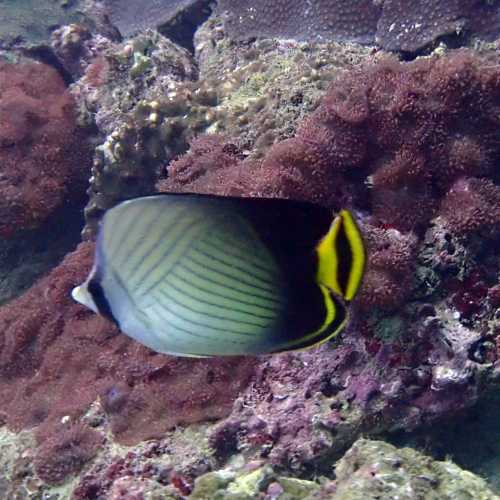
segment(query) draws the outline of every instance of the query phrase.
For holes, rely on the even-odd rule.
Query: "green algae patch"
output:
[[[500,498],[491,491],[484,480],[448,461],[436,461],[410,448],[397,448],[385,442],[359,439],[337,463],[335,470],[337,478],[334,499],[339,500],[362,500],[368,498],[397,498],[401,500],[412,500],[418,498],[433,500],[496,500]]]
[[[225,469],[205,474],[196,479],[193,493],[189,496],[190,500],[212,499],[217,500],[251,500],[261,498],[272,489],[280,491],[278,499],[287,500],[299,500],[311,498],[314,493],[320,491],[320,485],[312,481],[291,477],[277,476],[270,464],[251,471],[241,469],[237,471]]]
[[[288,495],[288,499],[301,499],[306,498],[310,495],[320,490],[320,485],[312,481],[306,480],[290,477],[279,477],[278,482],[283,489],[284,494]]]

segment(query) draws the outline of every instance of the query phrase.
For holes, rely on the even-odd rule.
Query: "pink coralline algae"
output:
[[[488,40],[496,39],[500,31],[500,7],[494,2],[479,2],[471,0],[415,0],[411,2],[400,0],[314,0],[306,2],[299,0],[286,0],[270,2],[260,0],[250,3],[244,0],[219,0],[220,10],[226,13],[226,29],[231,37],[238,40],[254,37],[273,37],[294,38],[299,40],[318,39],[352,41],[367,43],[377,43],[386,50],[415,51],[446,35],[472,34]]]
[[[152,352],[118,332],[112,324],[73,302],[70,295],[71,288],[83,280],[92,262],[93,244],[87,243],[81,245],[56,268],[21,297],[0,308],[0,394],[2,419],[13,429],[37,427],[38,442],[51,441],[61,430],[60,421],[64,417],[75,423],[93,402],[99,400],[118,442],[129,444],[160,435],[176,425],[221,418],[229,412],[233,401],[252,374],[254,361],[238,358],[197,360],[164,356]],[[63,444],[53,441],[54,445],[47,444],[41,452],[44,457]],[[46,476],[59,482],[59,472],[49,469]],[[80,463],[84,459],[78,455],[73,462]]]
[[[72,100],[62,79],[54,69],[46,65],[34,63],[14,64],[0,63],[0,163],[2,167],[2,177],[0,181],[0,235],[4,238],[10,237],[19,230],[36,228],[69,198],[73,199],[84,196],[86,178],[89,174],[90,150],[85,141],[85,136],[76,126]]]
[[[467,234],[480,230],[488,234],[498,236],[500,229],[500,187],[494,183],[489,179],[482,179],[472,178],[470,179],[460,179],[454,183],[446,194],[442,202],[440,212],[448,225],[461,234]],[[460,210],[456,209],[460,206]]]

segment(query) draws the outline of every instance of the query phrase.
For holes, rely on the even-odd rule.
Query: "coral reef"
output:
[[[207,443],[205,426],[191,426],[186,429],[179,429],[165,434],[161,439],[139,444],[132,447],[121,448],[109,442],[94,462],[81,476],[73,491],[73,498],[80,500],[120,497],[119,492],[129,489],[145,496],[156,494],[160,498],[183,498],[191,492],[194,478],[211,470],[216,464]]]
[[[184,115],[187,105],[183,102],[184,92],[176,97],[176,84],[194,79],[198,73],[190,54],[156,32],[148,31],[124,43],[114,43],[101,37],[93,37],[75,26],[55,33],[52,46],[67,69],[80,79],[71,86],[71,92],[78,104],[80,122],[94,124],[101,135],[108,138],[96,149],[89,190],[90,201],[86,209],[86,216],[92,227],[99,218],[103,211],[123,199],[151,193],[161,164],[170,160],[174,154],[185,151],[187,143],[182,131],[186,128]],[[68,39],[73,42],[80,57],[71,57],[71,44]],[[193,134],[197,129],[193,116],[190,122]],[[171,96],[163,98],[161,107],[156,99]]]
[[[91,263],[93,248],[91,244],[83,244],[48,276],[42,279],[20,298],[12,301],[0,310],[0,322],[2,333],[0,340],[0,397],[4,419],[11,428],[18,429],[36,426],[38,438],[45,442],[46,437],[58,432],[60,420],[65,417],[75,421],[99,396],[117,440],[126,444],[161,435],[168,429],[178,424],[220,418],[228,413],[233,401],[252,373],[254,361],[250,359],[196,360],[165,357],[150,352],[117,332],[115,327],[102,318],[88,313],[72,301],[69,293],[72,287],[83,279]]]
[[[331,498],[342,500],[354,498],[394,498],[409,499],[421,497],[451,500],[460,497],[493,500],[498,497],[490,490],[483,479],[461,469],[450,461],[441,462],[433,460],[409,448],[398,449],[384,442],[359,439],[336,465],[336,487]]]
[[[374,40],[377,24],[377,20],[380,15],[381,8],[370,0],[358,0],[349,2],[342,0],[316,0],[307,4],[299,0],[267,2],[263,0],[257,0],[250,3],[238,0],[219,0],[219,7],[223,12],[227,10],[226,28],[233,39],[246,39],[257,36],[266,38],[281,37],[285,38],[310,39],[327,39],[362,42],[368,43]]]
[[[390,58],[362,69],[352,71],[336,79],[317,110],[300,125],[295,136],[272,147],[263,161],[248,161],[241,168],[249,173],[241,176],[240,187],[247,195],[290,196],[316,200],[334,207],[353,206],[373,212],[372,222],[406,232],[413,230],[420,234],[435,214],[446,193],[450,188],[456,201],[457,189],[452,189],[452,183],[465,176],[480,177],[491,176],[500,151],[496,136],[497,110],[500,88],[497,66],[491,66],[467,51],[459,51],[447,57],[425,59],[409,64],[402,64]],[[485,181],[474,181],[477,193],[474,199],[479,200],[486,190],[490,198],[496,188]],[[206,169],[205,181],[215,189],[215,183],[210,181],[210,169]],[[480,224],[490,222],[496,217],[494,211],[488,221],[478,218]]]
[[[97,454],[103,442],[103,436],[91,428],[78,424],[65,428],[63,424],[56,434],[48,437],[37,450],[37,454],[34,460],[35,469],[38,476],[45,482],[49,484],[58,484],[64,482],[68,476],[79,472],[87,462],[91,461]]]
[[[236,470],[229,468],[206,474],[196,479],[190,499],[219,498],[225,500],[251,500],[259,498],[285,498],[291,500],[335,499],[342,500],[365,498],[399,498],[403,499],[426,498],[435,498],[451,500],[461,496],[486,500],[498,498],[481,478],[461,469],[450,461],[444,462],[435,461],[409,448],[398,449],[384,442],[359,439],[335,465],[335,480],[325,480],[321,483],[279,475],[269,466],[259,467],[257,463],[251,468]]]
[[[16,433],[10,431],[4,426],[0,426],[0,492],[4,498],[26,498],[35,491],[40,492],[49,488],[39,479],[37,480],[34,470],[33,461],[33,454],[36,447],[35,439],[30,431],[24,431]]]
[[[354,66],[372,56],[372,49],[355,44],[323,43],[314,43],[272,40],[257,40],[251,45],[236,45],[227,40],[221,21],[215,16],[198,30],[195,37],[196,57],[200,67],[200,78],[211,83],[217,94],[216,106],[210,110],[214,117],[208,131],[226,134],[238,141],[238,146],[253,156],[263,156],[271,144],[294,135],[297,122],[315,109],[327,86],[341,69]]]
[[[99,56],[110,47],[116,38],[112,33],[107,36],[94,32],[84,25],[73,23],[57,29],[52,32],[50,44],[51,49],[62,71],[64,71],[67,79],[74,82],[83,76],[88,68],[89,72],[88,80],[92,90],[101,83],[104,83],[105,70],[100,71],[100,65],[95,63],[104,60]],[[89,68],[93,64],[92,69]]]
[[[0,231],[1,238],[10,238],[19,231],[38,227],[69,199],[83,198],[88,172],[87,166],[90,159],[90,149],[84,132],[76,126],[72,97],[66,92],[64,83],[55,70],[48,66],[35,63],[14,64],[0,63],[0,161],[2,168],[0,211],[1,216]]]
[[[476,2],[468,0],[420,0],[412,2],[410,7],[403,0],[384,0],[377,2],[366,0],[349,1],[343,0],[316,0],[305,3],[299,0],[269,3],[264,0],[253,1],[251,5],[244,0],[220,0],[219,9],[226,14],[226,28],[231,37],[236,40],[245,40],[252,37],[274,37],[293,38],[301,40],[314,39],[328,39],[369,43],[378,42],[385,50],[417,51],[440,37],[465,32],[489,40],[497,38],[500,33],[500,8],[496,2]]]
[[[498,425],[498,419],[500,415],[500,398],[494,386],[491,391],[475,406],[465,413],[428,428],[423,428],[411,433],[400,432],[388,437],[391,443],[400,446],[408,446],[419,449],[425,449],[427,453],[440,460],[451,458],[457,465],[486,479],[491,486],[496,492],[500,492],[500,478],[498,474],[500,459],[500,429]]]
[[[79,104],[81,113],[91,114],[101,134],[109,134],[126,120],[141,101],[151,101],[170,94],[175,87],[175,83],[194,80],[198,75],[197,69],[190,54],[158,33],[148,30],[123,43],[116,43],[99,36],[92,36],[76,25],[54,33],[53,44],[54,50],[67,69],[76,77],[80,77],[69,89]],[[66,56],[70,43],[68,39],[76,44],[75,50],[79,52],[79,56]],[[71,71],[76,59],[78,67]]]
[[[226,37],[220,18],[214,17],[195,35],[195,57],[152,30],[123,41],[81,23],[64,26],[52,32],[52,49],[76,99],[78,120],[102,136],[91,174],[85,236],[91,239],[102,212],[122,199],[155,191],[190,191],[251,196],[280,196],[317,201],[335,210],[345,206],[353,211],[364,235],[370,261],[361,292],[350,308],[351,322],[340,339],[313,350],[258,358],[186,359],[157,355],[119,333],[113,324],[72,302],[68,292],[84,278],[92,263],[93,243],[84,241],[55,269],[21,296],[0,307],[0,451],[0,493],[83,499],[143,497],[160,498],[336,498],[369,497],[368,488],[381,496],[403,495],[402,489],[442,498],[458,496],[459,491],[475,498],[494,498],[482,481],[449,463],[436,463],[416,452],[358,438],[421,428],[465,411],[500,380],[499,262],[498,113],[500,106],[500,75],[498,53],[482,57],[465,50],[404,63],[366,47],[328,42],[268,40],[237,44]],[[23,155],[23,167],[34,161],[39,175],[28,188],[12,182],[23,202],[16,205],[4,196],[3,236],[16,237],[11,246],[2,247],[7,264],[18,247],[55,225],[61,210],[81,208],[88,155],[75,162],[85,143],[76,125],[72,101],[55,71],[34,64],[14,67],[25,75],[0,79],[0,153]],[[359,36],[376,17],[349,29],[351,14],[381,12],[378,23],[391,21],[397,49],[414,50],[455,28],[457,2],[421,2],[432,7],[419,27],[401,35],[399,21],[420,23],[421,12],[390,2],[360,2],[327,2],[341,7],[331,25],[344,36]],[[477,14],[492,13],[488,34],[494,36],[498,4],[479,4]],[[466,16],[457,25],[476,33],[487,32],[486,25]],[[5,297],[17,295],[33,278],[16,282],[11,270],[1,269],[18,290]],[[370,57],[371,63],[339,72]],[[311,20],[322,1],[312,1]],[[288,12],[293,13],[299,3],[290,2]]]

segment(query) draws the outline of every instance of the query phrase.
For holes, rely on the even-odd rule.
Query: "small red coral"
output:
[[[230,142],[224,136],[213,134],[201,136],[193,140],[189,152],[171,163],[169,167],[168,179],[160,182],[158,189],[162,191],[169,191],[178,192],[193,191],[201,193],[208,193],[231,194],[220,190],[222,182],[220,177],[222,172],[226,173],[234,169],[242,157],[238,147]]]
[[[61,427],[58,432],[53,434],[45,441],[42,444],[38,450],[34,462],[36,471],[39,477],[49,484],[59,484],[65,481],[67,477],[78,472],[91,460],[95,457],[103,442],[103,436],[95,430],[80,424],[76,424],[68,428]]]

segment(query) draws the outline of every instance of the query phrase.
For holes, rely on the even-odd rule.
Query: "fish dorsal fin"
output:
[[[364,271],[366,256],[363,242],[359,229],[350,212],[343,209],[334,220],[328,232],[320,242],[316,249],[318,259],[317,282],[323,284],[348,301],[352,300],[358,291]]]

